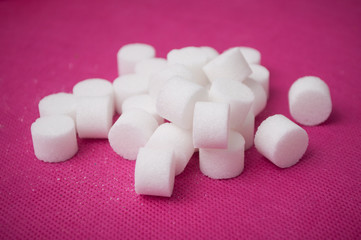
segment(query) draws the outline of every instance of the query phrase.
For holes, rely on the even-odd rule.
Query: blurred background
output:
[[[356,0],[336,1],[253,0],[207,1],[142,1],[138,0],[104,1],[41,1],[1,0],[0,5],[0,227],[0,239],[36,238],[41,239],[108,238],[182,239],[186,238],[209,239],[232,238],[270,239],[277,238],[358,239],[361,235],[360,117],[361,87],[360,81],[361,45],[361,2]],[[251,46],[263,53],[261,63],[270,70],[270,97],[267,107],[256,119],[256,127],[268,116],[279,113],[289,117],[287,97],[288,89],[297,78],[307,75],[317,75],[329,85],[334,106],[329,121],[319,126],[305,128],[310,138],[310,145],[301,163],[284,171],[272,165],[253,148],[246,152],[245,170],[240,177],[225,181],[213,181],[199,173],[198,158],[195,154],[185,172],[176,178],[173,196],[169,199],[137,196],[134,191],[134,163],[122,159],[111,150],[107,140],[79,140],[79,152],[72,160],[59,164],[45,164],[34,157],[29,125],[39,116],[37,105],[40,99],[50,94],[63,91],[70,92],[75,84],[84,79],[98,77],[113,81],[117,76],[116,53],[122,45],[136,42],[151,44],[156,48],[158,57],[165,57],[171,49],[189,46],[212,46],[220,52],[234,46]]]

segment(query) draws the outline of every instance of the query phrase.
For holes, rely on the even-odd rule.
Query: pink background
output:
[[[65,239],[91,238],[204,239],[242,238],[259,239],[306,239],[361,239],[361,146],[360,142],[361,98],[361,1],[281,1],[165,1],[3,1],[0,6],[0,238]],[[314,127],[304,127],[310,138],[309,148],[300,163],[289,169],[279,169],[264,158],[253,148],[246,152],[245,170],[239,177],[229,180],[213,180],[201,175],[198,164],[198,157],[194,155],[184,173],[177,177],[172,198],[138,196],[134,191],[134,162],[124,160],[113,152],[106,140],[79,140],[79,153],[71,160],[58,164],[45,164],[34,157],[29,125],[38,117],[37,104],[43,96],[62,91],[70,92],[78,81],[93,77],[100,77],[113,81],[117,75],[116,52],[122,45],[134,42],[149,43],[157,49],[158,56],[163,57],[173,48],[208,45],[222,51],[230,47],[243,45],[255,47],[262,52],[262,62],[271,72],[270,98],[267,108],[256,119],[257,126],[268,116],[279,113],[289,117],[287,93],[292,82],[304,75],[317,75],[326,81],[330,88],[333,102],[333,114],[324,124]]]

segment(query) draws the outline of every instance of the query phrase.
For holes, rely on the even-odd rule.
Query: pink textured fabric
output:
[[[291,0],[261,1],[190,1],[87,1],[73,0],[69,1],[0,1],[0,228],[0,239],[91,239],[95,238],[114,239],[224,239],[237,238],[262,239],[356,239],[361,237],[361,109],[361,69],[361,1],[297,1]],[[193,45],[209,45],[221,51],[233,46],[245,45],[259,49],[262,54],[262,63],[271,71],[270,96],[267,108],[256,119],[257,126],[268,116],[278,113],[290,117],[287,100],[287,92],[293,81],[302,76],[309,75],[319,76],[329,85],[333,102],[333,111],[329,119],[321,126],[305,127],[310,139],[310,145],[302,160],[290,169],[279,169],[264,158],[252,147],[245,155],[245,170],[238,178],[227,180],[212,180],[201,174],[196,153],[182,174],[176,177],[173,196],[169,198],[138,196],[134,191],[134,162],[123,160],[111,148],[106,140],[79,139],[79,152],[71,160],[57,164],[44,163],[34,157],[29,125],[39,116],[37,105],[41,97],[61,91],[70,92],[75,83],[83,79],[98,77],[113,80],[117,76],[116,52],[122,45],[133,42],[149,43],[157,49],[158,56],[165,57],[168,50]]]

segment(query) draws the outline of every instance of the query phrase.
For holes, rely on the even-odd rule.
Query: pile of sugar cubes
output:
[[[58,93],[44,97],[39,103],[40,117],[30,126],[36,158],[48,162],[61,162],[74,156],[78,152],[77,138],[107,138],[113,150],[124,159],[135,160],[135,191],[139,194],[162,196],[172,196],[175,176],[182,173],[194,153],[198,152],[200,169],[203,174],[214,179],[223,179],[234,178],[242,173],[244,166],[244,151],[255,145],[257,151],[279,167],[286,168],[296,164],[306,151],[308,144],[308,136],[305,130],[284,116],[277,114],[269,117],[261,123],[255,134],[255,118],[266,106],[269,93],[269,72],[264,66],[260,65],[261,55],[258,50],[248,47],[233,47],[220,54],[212,47],[188,47],[170,50],[166,59],[155,57],[155,49],[148,44],[135,43],[123,46],[117,54],[119,77],[112,82],[102,79],[87,79],[76,84],[73,89],[73,93]],[[289,106],[291,115],[297,123],[310,126],[322,123],[329,117],[332,107],[330,92],[326,83],[317,77],[308,76],[296,80],[289,90]],[[113,125],[112,119],[115,113],[121,114]]]

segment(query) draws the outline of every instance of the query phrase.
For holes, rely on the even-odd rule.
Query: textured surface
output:
[[[218,1],[181,1],[171,3],[167,1],[86,1],[69,1],[0,1],[0,212],[0,239],[19,238],[68,239],[81,238],[145,238],[162,239],[191,237],[198,239],[248,238],[321,239],[355,239],[361,236],[361,153],[360,149],[361,55],[361,1],[230,1],[226,3]],[[263,63],[271,71],[270,96],[268,106],[256,119],[257,127],[267,116],[279,113],[290,117],[287,100],[287,92],[293,81],[302,76],[313,75],[321,77],[329,85],[334,106],[331,116],[323,125],[305,128],[310,137],[310,145],[303,159],[291,169],[279,169],[265,159],[252,148],[245,153],[245,170],[238,178],[221,181],[209,179],[200,173],[196,154],[182,174],[176,177],[173,196],[169,199],[137,196],[134,191],[134,162],[124,160],[114,153],[106,140],[79,140],[79,151],[73,159],[59,164],[46,164],[34,158],[29,125],[38,117],[37,104],[41,98],[49,94],[62,91],[70,92],[75,83],[86,78],[97,77],[113,80],[117,76],[116,53],[121,46],[133,42],[144,42],[154,45],[160,57],[165,57],[169,50],[191,45],[210,45],[221,51],[233,46],[246,45],[260,49]]]

